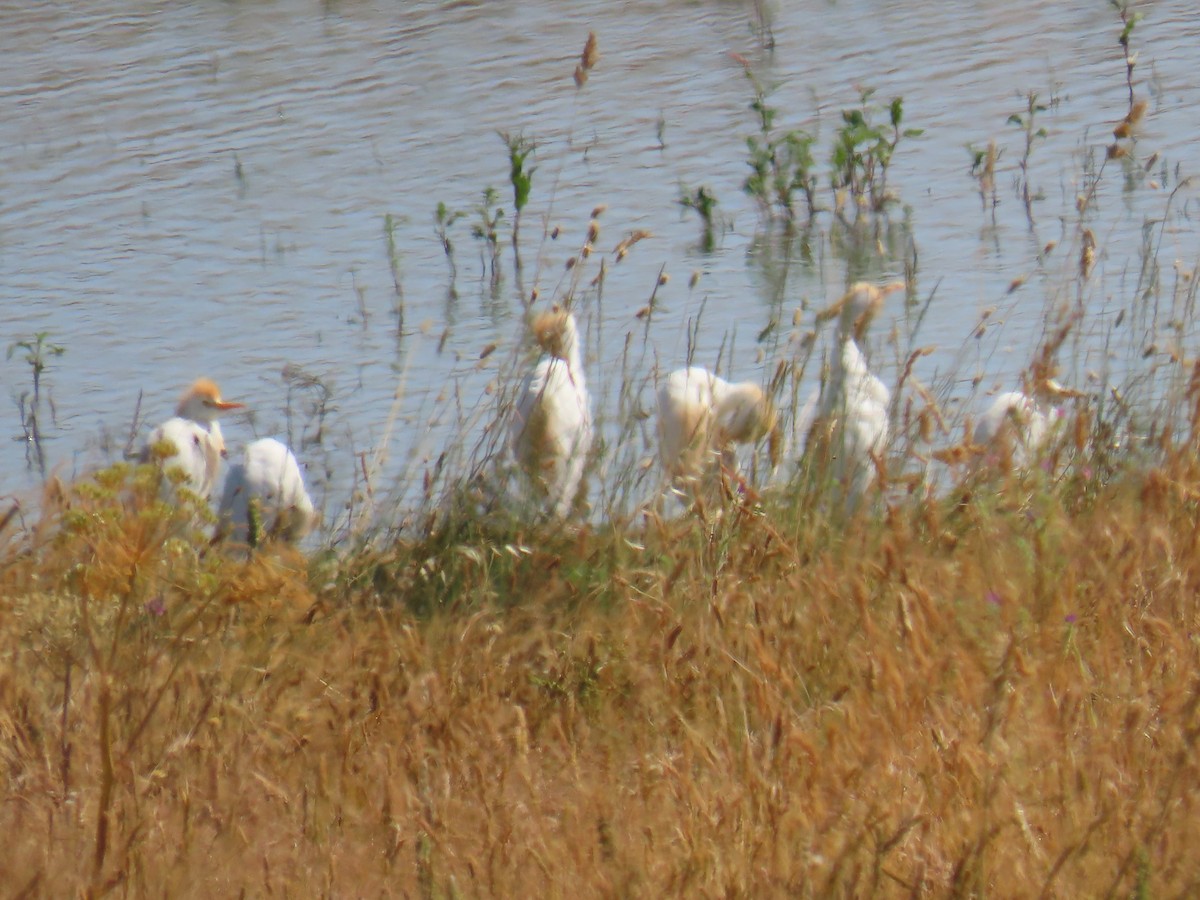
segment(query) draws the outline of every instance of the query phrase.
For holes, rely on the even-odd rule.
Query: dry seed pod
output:
[[[598,60],[598,44],[595,32],[589,31],[588,37],[585,44],[581,57],[580,66],[586,71],[592,69]]]
[[[648,237],[652,236],[651,232],[641,229],[637,229],[629,234],[629,235],[618,243],[614,249],[614,254],[620,258],[624,256],[628,249],[641,240]]]
[[[1095,254],[1096,242],[1093,232],[1089,229],[1084,229],[1082,237],[1082,247],[1080,259],[1080,274],[1085,281],[1090,275],[1095,259]]]
[[[591,211],[591,218],[596,219],[605,212],[607,208],[607,204],[599,204]]]
[[[1074,425],[1073,441],[1075,448],[1078,452],[1083,452],[1086,447],[1091,430],[1091,418],[1089,410],[1086,407],[1079,410],[1075,416]]]
[[[981,178],[981,188],[984,193],[992,193],[994,189],[994,180],[995,168],[998,157],[998,153],[996,141],[991,139],[988,146]]]
[[[933,421],[928,409],[924,409],[919,413],[917,418],[918,424],[918,430],[921,440],[926,443],[932,443],[934,438],[933,427]]]

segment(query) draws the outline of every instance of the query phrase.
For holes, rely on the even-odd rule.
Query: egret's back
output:
[[[690,367],[672,372],[661,384],[658,391],[658,430],[660,455],[664,469],[672,479],[694,478],[702,473],[710,461],[715,420],[714,387],[720,379],[703,368]]]
[[[302,472],[294,455],[286,445],[272,438],[263,438],[246,445],[242,462],[230,467],[220,505],[220,514],[234,541],[250,542],[251,508],[255,510],[261,536],[269,536],[296,542],[310,531],[315,522],[315,510],[304,484]]]
[[[985,462],[993,464],[1003,458],[1015,468],[1026,468],[1034,459],[1049,436],[1049,417],[1032,398],[1019,391],[999,394],[976,424],[973,434],[974,443],[986,448]]]

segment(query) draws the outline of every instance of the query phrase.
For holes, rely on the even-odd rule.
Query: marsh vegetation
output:
[[[393,483],[382,475],[407,401],[401,368],[384,429],[355,459],[352,488],[307,543],[233,548],[211,540],[212,513],[201,495],[165,492],[157,467],[120,461],[71,479],[47,470],[40,495],[7,502],[0,516],[0,749],[6,790],[0,879],[20,896],[303,894],[423,896],[1142,896],[1195,894],[1200,713],[1197,501],[1200,496],[1200,363],[1193,350],[1196,285],[1190,264],[1167,260],[1166,241],[1188,194],[1188,177],[1137,140],[1147,116],[1137,13],[1118,2],[1105,22],[1121,52],[1107,74],[1128,97],[1103,138],[1065,160],[1082,187],[1056,216],[1036,173],[1050,101],[1029,90],[1009,120],[991,123],[957,176],[983,201],[970,227],[992,231],[999,202],[1017,208],[1037,261],[928,368],[927,315],[952,290],[922,264],[897,161],[939,136],[866,86],[830,130],[780,125],[776,96],[748,59],[733,74],[747,86],[744,191],[758,215],[750,260],[775,296],[760,330],[724,335],[713,358],[698,349],[707,302],[696,276],[684,352],[663,360],[653,336],[665,317],[666,264],[652,266],[620,340],[603,339],[611,278],[649,245],[650,230],[595,203],[537,218],[575,172],[540,159],[536,134],[506,130],[494,142],[510,184],[440,201],[430,216],[451,303],[473,273],[487,302],[517,309],[522,331],[555,303],[574,313],[596,416],[576,497],[553,496],[554,517],[521,484],[510,442],[525,375],[557,365],[528,339],[477,351],[490,376],[477,396],[449,383],[421,413],[437,445],[408,452]],[[672,491],[658,455],[654,389],[681,365],[745,371],[753,357],[762,423],[722,438],[703,491]],[[976,363],[999,348],[1013,298],[1037,289],[1045,303],[1009,389],[1028,396],[977,429],[992,399]],[[287,443],[315,469],[337,463],[319,450],[338,394],[322,377],[287,369]],[[844,473],[846,438],[815,424],[846,415],[849,346],[887,394],[874,410],[886,418],[850,479]],[[41,332],[13,344],[33,380],[20,421],[38,468],[52,449],[37,418],[71,352]],[[895,279],[894,290],[798,302],[788,281],[824,247],[844,284]],[[1104,206],[1130,191],[1151,191],[1162,206],[1132,247],[1106,240]],[[413,316],[397,220],[385,218],[380,253],[400,340]],[[589,89],[604,77],[603,41],[591,36],[562,73],[583,130]],[[711,189],[678,185],[678,212],[699,217],[701,256],[720,244],[727,222]],[[767,4],[748,3],[745,22],[765,55],[780,37]],[[1035,441],[1027,412],[1045,414]]]

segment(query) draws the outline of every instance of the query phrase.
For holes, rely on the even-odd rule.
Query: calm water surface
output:
[[[772,52],[756,36],[750,3],[671,0],[551,2],[278,2],[0,4],[0,336],[6,345],[44,331],[65,350],[44,374],[56,416],[42,415],[49,464],[68,476],[120,456],[139,396],[150,423],[169,416],[179,392],[198,375],[210,375],[252,412],[225,427],[231,448],[257,434],[282,434],[298,449],[329,522],[337,521],[366,469],[376,495],[401,498],[448,441],[474,442],[479,426],[458,427],[509,367],[521,335],[521,304],[509,248],[499,292],[490,291],[470,226],[487,185],[511,215],[507,152],[497,132],[521,133],[537,142],[533,196],[523,218],[523,285],[551,296],[596,204],[606,204],[600,250],[637,228],[653,233],[608,271],[601,302],[587,301],[589,373],[602,413],[615,417],[621,353],[631,332],[640,349],[644,323],[636,318],[664,268],[644,364],[681,365],[697,314],[696,359],[759,380],[789,348],[793,314],[836,298],[849,279],[913,274],[918,298],[935,297],[916,341],[937,347],[917,371],[924,383],[943,385],[952,407],[971,408],[1030,362],[1046,307],[1072,289],[1078,251],[1076,202],[1089,158],[1097,167],[1128,102],[1116,14],[1102,1],[934,4],[857,0],[774,4]],[[1175,260],[1187,271],[1198,262],[1193,190],[1168,193],[1200,168],[1200,92],[1194,75],[1200,20],[1185,0],[1138,3],[1136,88],[1150,108],[1134,155],[1149,175],[1109,162],[1086,220],[1100,247],[1086,302],[1099,322],[1134,304],[1145,222],[1161,222],[1161,294],[1172,295]],[[890,240],[850,259],[822,215],[810,241],[811,258],[786,268],[756,240],[760,218],[743,191],[752,94],[737,54],[773,89],[781,127],[816,130],[823,184],[830,137],[863,85],[905,100],[906,122],[925,133],[901,144],[894,162]],[[28,492],[41,478],[28,464],[17,405],[31,374],[19,352],[0,366],[0,495]],[[1037,226],[1032,232],[1014,188],[1023,139],[1008,119],[1032,90],[1048,105],[1030,167]],[[983,213],[965,145],[1001,144],[996,225]],[[724,226],[712,253],[700,249],[698,220],[677,207],[681,185],[714,192]],[[458,271],[455,283],[432,220],[439,202],[469,214],[450,229]],[[570,77],[589,29],[597,32],[602,59],[581,92]],[[1085,342],[1065,373],[1080,383],[1105,368],[1102,351]],[[383,223],[392,217],[405,316],[401,325]],[[902,349],[914,318],[888,309],[876,334],[895,328]],[[884,379],[895,381],[898,348],[876,354]],[[996,307],[984,341],[969,338],[983,310]],[[303,379],[315,378],[329,391],[319,432],[313,404],[323,391]],[[541,240],[552,225],[564,229],[557,243]]]

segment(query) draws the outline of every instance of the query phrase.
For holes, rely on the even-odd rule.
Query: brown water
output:
[[[459,416],[503,370],[522,329],[510,249],[499,294],[489,291],[468,217],[454,226],[457,298],[432,217],[439,202],[470,212],[490,184],[512,214],[506,150],[497,132],[523,133],[537,142],[533,195],[523,219],[525,282],[550,296],[594,206],[604,202],[602,249],[637,227],[654,233],[609,271],[602,303],[588,308],[591,385],[612,418],[621,353],[662,268],[673,278],[660,290],[647,359],[672,369],[686,357],[688,323],[702,310],[695,357],[741,378],[761,377],[787,349],[792,310],[832,300],[855,277],[896,277],[914,257],[917,296],[936,295],[917,341],[938,347],[917,373],[929,384],[951,370],[950,400],[970,409],[994,383],[1010,384],[1032,355],[1046,303],[1067,291],[1078,263],[1076,200],[1088,156],[1097,167],[1128,102],[1115,13],[1102,1],[932,4],[859,0],[773,4],[773,52],[756,37],[751,3],[671,0],[552,2],[301,2],[0,4],[0,336],[7,343],[44,331],[65,350],[44,376],[58,416],[41,416],[49,464],[70,475],[120,455],[140,390],[150,422],[167,417],[181,388],[202,373],[217,378],[227,396],[251,403],[254,416],[225,428],[231,446],[255,434],[282,434],[297,448],[333,522],[364,465],[385,450],[373,487],[388,492],[442,448]],[[734,54],[743,55],[773,92],[781,126],[817,128],[822,180],[831,136],[862,85],[905,100],[906,122],[926,133],[900,145],[890,179],[903,202],[890,213],[893,240],[851,262],[821,216],[808,262],[793,262],[781,283],[778,261],[755,242],[759,216],[741,189],[753,119],[750,87]],[[1086,301],[1095,317],[1110,319],[1134,303],[1145,222],[1163,219],[1160,292],[1171,294],[1174,262],[1196,266],[1195,192],[1185,186],[1168,208],[1167,194],[1200,168],[1198,145],[1200,19],[1185,0],[1139,4],[1137,89],[1151,103],[1135,154],[1140,164],[1159,154],[1147,178],[1110,162],[1086,219],[1100,246]],[[28,466],[17,404],[31,374],[20,353],[0,364],[0,493],[26,492],[40,477]],[[1007,119],[1032,90],[1051,107],[1038,118],[1047,133],[1031,157],[1030,181],[1042,191],[1032,232],[1014,188],[1022,138]],[[700,250],[698,222],[677,207],[680,185],[711,187],[727,226],[711,254]],[[995,228],[982,211],[964,145],[1002,145]],[[320,442],[301,390],[287,391],[285,365],[319,378],[331,391]],[[576,92],[570,77],[589,28],[598,34],[602,58],[585,89]],[[384,234],[384,216],[394,217],[405,314],[401,336]],[[1102,351],[1085,344],[1066,374],[1080,382],[1106,368]],[[999,307],[986,341],[969,338],[983,308]],[[897,308],[883,317],[905,340],[913,319]],[[758,347],[755,338],[774,319],[783,324]],[[555,223],[565,230],[559,243],[540,240]],[[896,352],[876,357],[887,381]],[[1039,262],[1049,240],[1061,246]]]

